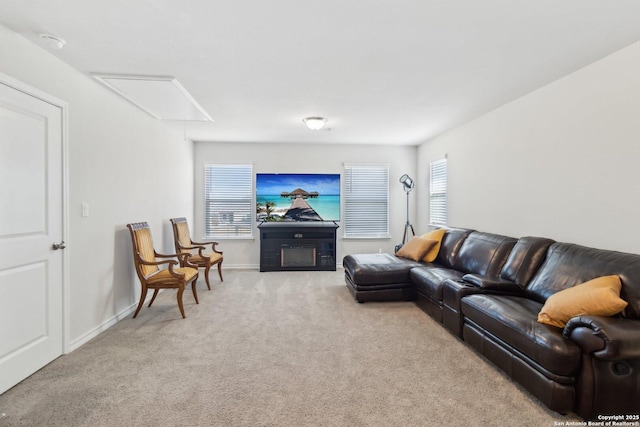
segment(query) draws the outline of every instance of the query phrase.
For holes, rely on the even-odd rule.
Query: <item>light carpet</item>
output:
[[[261,273],[250,270],[225,270],[225,282],[219,283],[212,274],[212,291],[208,291],[202,281],[198,284],[200,304],[196,306],[189,288],[184,294],[186,320],[180,317],[173,290],[162,292],[151,308],[143,307],[137,319],[127,318],[72,353],[66,354],[0,396],[0,425],[13,426],[485,426],[489,425],[546,426],[577,419],[550,411],[410,302],[356,303],[344,284],[343,272],[293,272]]]

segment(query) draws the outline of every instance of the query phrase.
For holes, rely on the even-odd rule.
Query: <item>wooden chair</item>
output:
[[[148,289],[154,289],[154,294],[149,304],[149,308],[154,301],[160,289],[177,288],[177,301],[182,317],[185,318],[182,298],[184,290],[188,282],[191,282],[192,290],[196,303],[198,303],[196,288],[196,283],[198,276],[198,269],[188,265],[189,254],[160,254],[155,251],[149,226],[146,222],[126,224],[131,234],[133,249],[135,269],[141,284],[142,290],[139,303],[133,318],[137,316],[145,300]],[[163,270],[158,267],[166,263],[169,267]],[[157,258],[175,258],[158,261]],[[176,264],[181,267],[175,268]]]
[[[191,254],[187,261],[205,270],[205,278],[208,289],[211,290],[209,279],[209,271],[213,265],[217,265],[218,273],[221,281],[223,281],[221,267],[223,260],[223,252],[216,250],[216,246],[220,243],[214,241],[206,242],[195,242],[191,239],[188,224],[186,218],[170,218],[172,224],[175,248],[177,253],[182,253]],[[211,245],[212,252],[204,252],[207,245]]]

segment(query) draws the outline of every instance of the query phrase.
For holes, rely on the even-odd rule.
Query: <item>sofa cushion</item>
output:
[[[573,317],[582,315],[611,316],[620,312],[627,306],[627,302],[620,298],[621,283],[618,276],[612,275],[597,278],[553,294],[547,299],[538,316],[538,322],[544,323],[561,328]]]
[[[552,239],[528,236],[519,238],[508,257],[500,274],[500,278],[515,283],[523,289],[524,289],[536,272],[544,260],[548,249],[551,244],[555,243]]]
[[[443,297],[443,284],[446,279],[460,280],[463,275],[463,273],[456,270],[434,266],[428,267],[419,267],[413,268],[410,272],[410,279],[417,291],[435,301],[442,301]]]
[[[446,230],[442,240],[440,249],[434,263],[435,263],[448,268],[452,268],[458,255],[460,248],[467,237],[474,230],[459,228],[446,228]]]
[[[415,261],[421,261],[425,256],[434,246],[439,245],[438,241],[417,236],[411,239],[396,252],[395,256],[409,259]]]
[[[467,273],[473,273],[488,276],[486,277],[497,278],[509,254],[517,241],[515,238],[483,232],[474,231],[464,240],[454,264],[454,269]]]
[[[623,311],[623,317],[634,319],[640,319],[640,255],[591,248],[573,244],[563,243],[554,243],[548,250],[546,259],[524,291],[527,296],[540,302],[544,303],[548,297],[557,292],[601,276],[616,275],[620,278],[622,286],[620,297],[629,303]]]
[[[579,369],[581,357],[581,349],[572,341],[564,337],[557,328],[536,322],[537,316],[543,304],[523,297],[477,294],[464,297],[461,301],[461,309],[464,316],[487,332],[550,372],[559,375],[573,375]]]
[[[437,257],[441,247],[441,245],[446,229],[440,228],[426,233],[422,236],[423,238],[436,241],[436,243],[424,256],[422,260],[423,262],[430,263],[434,262]]]
[[[424,265],[420,263],[384,253],[375,253],[373,254],[360,254],[348,255],[343,258],[343,265],[345,269],[345,274],[354,285],[379,285],[388,284],[409,283],[409,272],[411,268]]]

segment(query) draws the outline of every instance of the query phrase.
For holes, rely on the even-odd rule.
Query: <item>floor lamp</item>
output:
[[[406,173],[400,177],[400,181],[403,185],[403,188],[406,194],[407,198],[407,216],[402,243],[404,245],[407,240],[409,229],[414,237],[415,236],[415,232],[413,227],[410,223],[409,218],[409,194],[414,186],[414,182]]]

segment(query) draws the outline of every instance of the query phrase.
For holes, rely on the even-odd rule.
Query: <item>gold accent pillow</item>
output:
[[[423,259],[425,255],[437,242],[434,240],[428,239],[421,237],[416,236],[404,245],[396,252],[396,256],[405,258],[410,259],[414,261],[419,261]]]
[[[618,313],[624,309],[628,303],[620,298],[621,284],[620,278],[616,275],[600,277],[558,292],[549,297],[538,315],[538,322],[555,326],[562,328],[573,317],[583,315],[610,316]]]
[[[442,240],[444,236],[446,229],[441,228],[426,233],[421,236],[423,238],[433,240],[437,242],[425,255],[422,260],[424,262],[430,263],[434,261],[438,255],[441,245]]]

